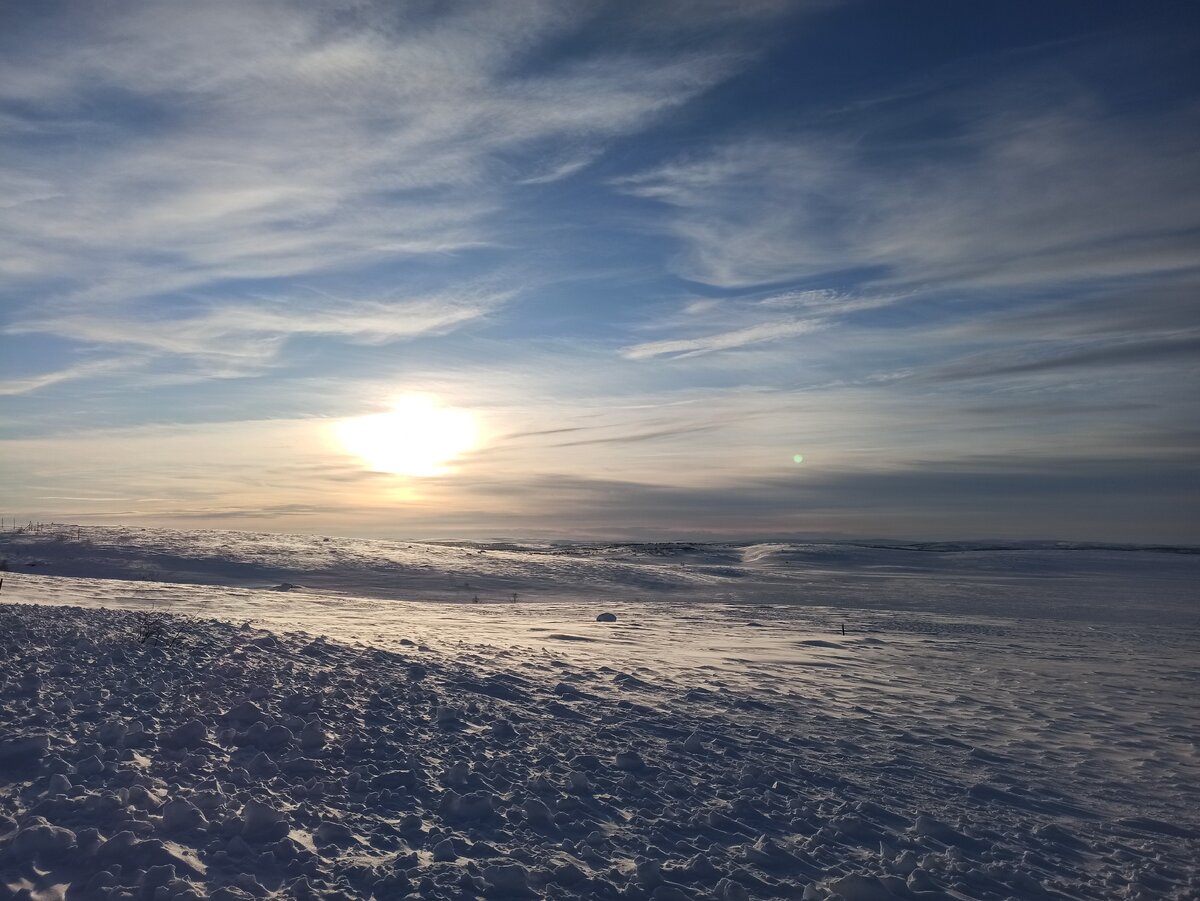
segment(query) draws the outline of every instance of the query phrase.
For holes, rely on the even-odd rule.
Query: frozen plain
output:
[[[1200,662],[1200,554],[1181,549],[1062,545],[642,544],[397,543],[240,533],[61,527],[0,538],[7,564],[0,611],[0,893],[52,897],[701,898],[1192,898],[1200,896],[1200,711],[1194,699]],[[137,611],[170,611],[170,634],[145,641]]]

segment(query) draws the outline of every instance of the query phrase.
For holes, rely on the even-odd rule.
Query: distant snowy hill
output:
[[[391,599],[460,601],[569,600],[582,596],[628,600],[832,605],[1112,621],[1194,621],[1200,613],[1195,586],[1200,582],[1200,548],[1081,544],[1060,542],[816,543],[763,542],[723,543],[405,542],[264,533],[50,525],[36,531],[0,533],[0,553],[11,569],[48,575],[263,588],[287,586],[329,594]]]

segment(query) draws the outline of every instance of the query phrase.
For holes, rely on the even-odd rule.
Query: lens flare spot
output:
[[[803,463],[804,457],[800,454],[795,454],[792,459],[795,464],[799,464]]]

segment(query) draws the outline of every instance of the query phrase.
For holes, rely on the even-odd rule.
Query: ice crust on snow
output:
[[[632,899],[1193,898],[1200,892],[1198,711],[1186,698],[1200,646],[1190,560],[1178,553],[1156,579],[1118,578],[1120,565],[1103,563],[1108,585],[1089,621],[1079,597],[1068,598],[1061,618],[1016,619],[1005,606],[980,616],[977,585],[1022,593],[1042,583],[1023,573],[982,577],[994,559],[963,576],[967,613],[958,612],[943,573],[912,576],[912,589],[936,594],[892,609],[776,603],[678,604],[672,587],[655,600],[622,600],[618,624],[596,624],[590,601],[483,605],[416,604],[268,589],[291,569],[253,589],[14,574],[7,578],[0,624],[0,898],[24,891],[31,898],[628,898]],[[648,570],[638,584],[671,584],[671,569],[708,566],[703,546],[582,551],[567,559]],[[140,641],[146,611],[178,610],[162,640]],[[755,550],[754,562],[795,576],[786,546]],[[1147,615],[1138,623],[1112,606],[1120,586]],[[1047,578],[1047,598],[1088,589],[1064,587],[1061,563]],[[176,534],[176,559],[199,554]],[[712,567],[735,565],[717,548]],[[846,596],[862,590],[850,572]]]

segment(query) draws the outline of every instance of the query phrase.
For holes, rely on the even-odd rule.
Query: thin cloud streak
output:
[[[554,447],[577,447],[593,445],[626,444],[631,444],[658,440],[666,438],[673,438],[715,431],[715,426],[692,426],[690,427],[677,427],[620,435],[570,441],[557,443]]]
[[[102,360],[78,364],[54,371],[30,377],[0,380],[0,396],[12,396],[32,393],[47,387],[65,382],[94,377],[139,365],[136,360]]]
[[[157,320],[79,313],[19,322],[4,330],[9,334],[47,333],[90,344],[134,347],[165,355],[241,363],[252,367],[273,361],[289,337],[308,335],[336,337],[355,343],[380,343],[429,334],[440,334],[490,314],[512,297],[513,291],[480,290],[452,296],[420,298],[397,301],[299,297],[268,301],[216,304],[198,315]]]
[[[691,339],[678,339],[646,342],[630,346],[622,351],[627,358],[637,360],[668,356],[679,359],[786,339],[809,333],[822,327],[820,322],[804,320],[794,320],[781,322],[772,322]]]
[[[1017,360],[1005,362],[987,358],[961,361],[940,371],[936,376],[945,379],[964,379],[1040,373],[1073,368],[1110,368],[1114,366],[1138,365],[1171,366],[1180,359],[1191,360],[1200,364],[1200,336],[1188,336],[1146,341],[1132,341],[1084,349],[1038,359]]]

